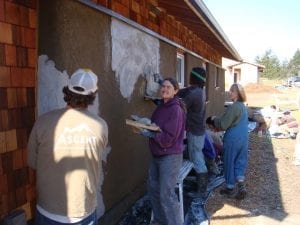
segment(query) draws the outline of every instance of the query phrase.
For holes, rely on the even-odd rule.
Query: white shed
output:
[[[225,72],[225,86],[227,87],[231,85],[233,83],[239,83],[243,85],[244,86],[250,83],[258,83],[260,77],[260,73],[262,72],[265,67],[265,66],[258,64],[250,62],[244,61],[239,62],[223,58],[222,62],[222,66],[226,69]]]

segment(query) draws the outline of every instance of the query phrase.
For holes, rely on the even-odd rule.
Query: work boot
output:
[[[208,173],[198,173],[196,174],[197,184],[197,192],[200,193],[205,193],[207,189],[208,181]]]
[[[220,172],[218,167],[214,159],[207,159],[206,163],[208,168],[208,172],[211,174],[218,175]]]
[[[241,200],[245,198],[247,194],[245,187],[245,186],[244,182],[239,181],[238,184],[238,191],[235,197],[236,199]]]
[[[227,197],[228,198],[232,198],[234,195],[234,189],[232,188],[226,188],[228,187],[221,189],[220,192],[221,195]]]
[[[207,193],[208,177],[208,173],[196,173],[196,181],[197,187],[196,192],[189,192],[186,194],[190,197],[195,198],[200,198],[205,197]]]

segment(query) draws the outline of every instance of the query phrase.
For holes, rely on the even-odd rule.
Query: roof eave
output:
[[[202,0],[184,0],[185,2],[194,12],[211,31],[215,36],[218,40],[231,55],[231,59],[233,59],[237,61],[242,61],[241,57],[228,38],[220,26]]]

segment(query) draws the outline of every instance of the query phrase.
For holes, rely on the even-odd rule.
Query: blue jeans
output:
[[[194,135],[190,132],[187,132],[187,139],[188,145],[187,143],[188,148],[189,156],[190,161],[193,162],[194,166],[193,167],[197,173],[207,173],[207,167],[206,167],[204,155],[202,150],[204,146],[205,136],[204,134],[199,136]]]
[[[98,224],[96,216],[96,211],[83,220],[79,222],[75,223],[61,223],[50,219],[42,214],[37,210],[36,209],[35,225],[64,225],[68,224],[75,225],[96,225]]]
[[[149,171],[148,188],[148,193],[152,207],[154,217],[153,221],[160,224],[173,225],[182,225],[184,221],[181,221],[180,212],[180,206],[178,197],[175,191],[177,180],[178,175],[182,164],[182,154],[174,154],[155,158],[151,162]]]

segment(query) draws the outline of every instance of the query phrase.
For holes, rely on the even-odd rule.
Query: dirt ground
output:
[[[249,163],[246,178],[246,183],[248,194],[247,198],[241,201],[233,199],[226,199],[219,194],[219,188],[215,190],[208,202],[207,207],[209,213],[211,217],[210,225],[261,225],[275,225],[279,224],[290,225],[300,225],[300,166],[293,165],[293,159],[295,139],[278,139],[270,138],[267,134],[259,138],[256,132],[252,132],[250,136],[249,147]],[[249,104],[255,105],[259,104],[260,106],[272,104],[272,93],[278,93],[283,96],[286,95],[291,98],[296,93],[300,91],[296,89],[284,90],[284,93],[269,87],[258,86],[254,87],[248,87],[247,95],[253,102]],[[299,115],[299,111],[293,111],[294,115]]]
[[[248,171],[246,175],[246,183],[248,194],[247,199],[240,201],[233,199],[227,199],[219,195],[219,189],[215,190],[212,196],[209,200],[207,207],[209,213],[211,217],[211,225],[246,225],[250,224],[272,225],[282,224],[291,225],[300,225],[300,167],[293,165],[293,157],[295,140],[291,139],[270,139],[268,136],[258,137],[256,133],[252,133],[250,138],[249,161]]]
[[[286,109],[295,110],[299,108],[298,103],[300,95],[299,94],[300,89],[296,87],[288,87],[280,86],[277,88],[275,88],[276,82],[277,81],[273,81],[273,84],[269,82],[267,83],[269,84],[249,84],[245,86],[245,90],[247,95],[247,102],[249,106],[256,107],[262,107],[271,105],[275,105],[279,107],[281,109]]]

